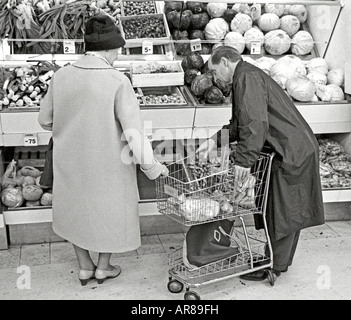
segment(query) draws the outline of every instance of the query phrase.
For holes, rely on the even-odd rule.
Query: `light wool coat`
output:
[[[59,236],[84,249],[99,252],[123,252],[136,249],[140,246],[140,234],[138,204],[138,195],[135,165],[123,162],[121,154],[128,155],[130,151],[129,147],[122,134],[123,130],[132,129],[142,133],[139,106],[129,79],[123,74],[113,68],[103,60],[94,56],[86,56],[72,65],[64,67],[57,71],[51,81],[48,92],[42,102],[39,117],[39,123],[45,130],[52,130],[53,142],[53,169],[54,173],[53,194],[53,229]]]

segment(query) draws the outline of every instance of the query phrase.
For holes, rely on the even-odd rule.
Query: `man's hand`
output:
[[[204,157],[206,159],[209,155],[210,152],[215,148],[216,144],[215,140],[209,139],[202,143],[196,151],[196,153],[199,153],[199,155]]]
[[[250,168],[240,167],[242,166],[235,165],[235,178],[237,183],[239,187],[240,188],[241,188],[243,183],[249,176],[250,172]]]

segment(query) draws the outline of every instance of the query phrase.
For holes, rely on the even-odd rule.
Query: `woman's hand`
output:
[[[163,176],[167,177],[169,175],[169,171],[167,167],[164,165],[162,165],[161,174]]]

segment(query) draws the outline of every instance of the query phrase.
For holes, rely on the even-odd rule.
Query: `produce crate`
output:
[[[139,88],[138,89],[142,97],[145,106],[170,106],[168,105],[177,106],[183,106],[188,104],[184,96],[178,87],[168,86],[166,87],[159,87],[155,88],[151,87]]]
[[[23,167],[24,166],[32,166],[40,170],[44,168],[47,146],[39,146],[37,147],[16,147],[14,151],[14,158],[17,162],[17,164],[19,169]]]
[[[121,8],[121,12],[122,16],[131,16],[147,14],[153,14],[157,13],[157,11],[156,6],[154,1],[126,1],[120,0]],[[134,11],[130,9],[131,5],[135,7]],[[143,7],[147,6],[146,11]]]
[[[0,250],[4,250],[8,249],[8,244],[7,235],[6,226],[4,222],[3,214],[0,214]]]
[[[159,44],[166,44],[171,42],[171,35],[165,15],[162,13],[157,14],[148,14],[146,15],[119,17],[119,21],[121,28],[122,35],[126,42],[125,48],[133,48],[142,46],[143,42],[147,41],[156,42]],[[160,21],[163,26],[164,30],[163,34],[159,37],[155,36],[156,35],[147,37],[129,36],[127,28],[126,23],[132,22],[134,26],[140,23],[144,22],[145,26],[149,26],[148,20],[155,19]],[[135,32],[133,29],[133,35]]]
[[[130,69],[133,87],[151,87],[174,86],[179,86],[184,85],[184,72],[181,66],[181,61],[161,61],[155,62],[141,61],[131,63]],[[172,70],[172,72],[157,72],[157,69],[165,69]]]

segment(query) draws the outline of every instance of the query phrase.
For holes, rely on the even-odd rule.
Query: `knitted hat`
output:
[[[123,47],[126,43],[122,36],[119,28],[109,16],[105,15],[98,15],[92,17],[86,22],[84,39],[86,51],[100,51],[114,49],[118,48]]]

